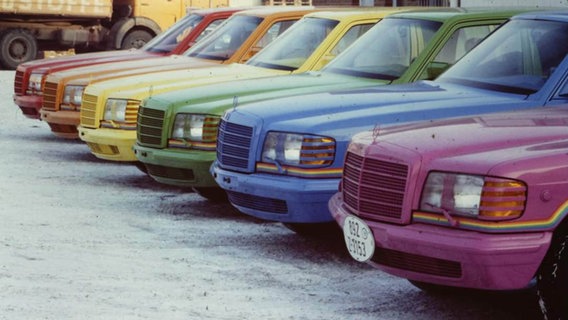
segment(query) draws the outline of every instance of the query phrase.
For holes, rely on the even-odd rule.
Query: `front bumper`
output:
[[[40,119],[40,109],[42,108],[43,100],[43,96],[27,95],[14,95],[13,99],[15,104],[19,106],[23,114],[27,117],[33,119]]]
[[[526,287],[535,275],[548,249],[552,236],[551,232],[520,233],[514,234],[487,234],[418,223],[407,225],[397,225],[365,220],[372,231],[375,242],[375,253],[368,263],[388,273],[407,279],[442,285],[491,290],[505,290],[520,289]],[[342,194],[338,193],[329,201],[329,208],[338,224],[342,227],[345,219],[350,214],[343,205]]]
[[[115,161],[122,161],[131,162],[137,160],[133,150],[132,151],[133,146],[136,141],[136,130],[123,130],[103,128],[93,129],[80,126],[78,128],[80,139],[86,142],[93,154],[100,159]]]
[[[215,152],[211,152],[192,150],[159,149],[146,147],[134,144],[134,152],[138,160],[142,162],[146,167],[150,176],[158,182],[171,185],[186,187],[219,187],[210,174],[209,169],[216,157]]]
[[[303,179],[294,177],[255,173],[251,174],[246,174],[220,169],[215,161],[211,167],[211,172],[218,185],[227,191],[231,203],[243,213],[262,219],[290,223],[320,223],[334,221],[327,207],[328,200],[338,190],[339,179]]]
[[[78,139],[79,137],[77,127],[80,123],[80,112],[76,111],[46,111],[48,110],[40,110],[41,120],[47,122],[50,127],[53,134],[59,137],[71,139]]]

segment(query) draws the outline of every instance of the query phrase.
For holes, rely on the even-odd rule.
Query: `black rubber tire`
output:
[[[133,48],[138,49],[142,47],[152,39],[154,35],[147,31],[143,30],[133,30],[126,35],[122,41],[120,49],[124,50]]]
[[[565,298],[568,297],[568,233],[564,232],[559,232],[559,234],[554,236],[550,247],[539,269],[537,276],[537,293],[542,313],[545,318],[549,320],[564,319],[568,319],[568,305]]]
[[[210,201],[219,203],[228,202],[228,197],[226,192],[222,189],[218,187],[194,187],[193,189],[196,193]]]
[[[15,70],[19,64],[36,59],[38,52],[38,48],[37,41],[30,32],[24,29],[8,29],[0,34],[0,63],[5,69]]]

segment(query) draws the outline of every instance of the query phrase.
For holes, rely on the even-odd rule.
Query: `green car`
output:
[[[217,127],[220,119],[226,110],[238,107],[245,103],[286,96],[298,95],[300,100],[302,94],[341,89],[361,88],[435,78],[508,18],[520,11],[445,9],[435,9],[396,13],[389,16],[379,22],[346,50],[320,71],[292,75],[214,84],[156,95],[143,101],[138,113],[137,138],[134,150],[137,159],[144,164],[148,174],[158,182],[173,185],[191,187],[201,195],[211,200],[220,200],[226,197],[224,190],[220,189],[208,171],[216,156]]]

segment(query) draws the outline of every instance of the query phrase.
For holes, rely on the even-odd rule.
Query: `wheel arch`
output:
[[[126,18],[122,19],[113,25],[109,33],[109,38],[107,44],[107,48],[112,50],[121,49],[122,42],[128,33],[134,30],[145,30],[151,32],[155,36],[162,32],[161,28],[156,22],[151,19],[144,17],[135,17],[131,18]]]

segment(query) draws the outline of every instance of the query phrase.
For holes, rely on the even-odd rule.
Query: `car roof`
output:
[[[235,13],[235,15],[244,15],[261,17],[265,17],[276,14],[289,13],[293,13],[303,12],[307,13],[312,12],[316,9],[312,6],[272,6],[270,7],[254,8],[249,10],[245,10]]]
[[[189,14],[193,14],[206,15],[214,13],[225,12],[237,12],[242,10],[245,8],[226,7],[223,7],[219,8],[215,8],[195,9],[191,9],[186,13]]]
[[[537,10],[544,10],[544,8],[518,7],[489,7],[459,8],[425,8],[416,10],[394,13],[388,17],[393,18],[409,18],[427,20],[443,22],[452,18],[457,19],[465,19],[482,17],[487,18],[495,17],[512,16],[523,13],[536,11]]]
[[[532,19],[549,20],[565,22],[568,21],[568,10],[554,10],[550,11],[539,11],[521,14],[514,17],[516,19]]]
[[[367,16],[369,17],[373,16],[376,17],[377,15],[381,16],[385,16],[396,12],[400,12],[402,8],[376,7],[372,7],[374,8],[362,9],[352,8],[336,10],[328,10],[327,8],[323,11],[318,11],[308,14],[304,17],[312,17],[325,18],[337,20],[349,18],[358,18]]]

